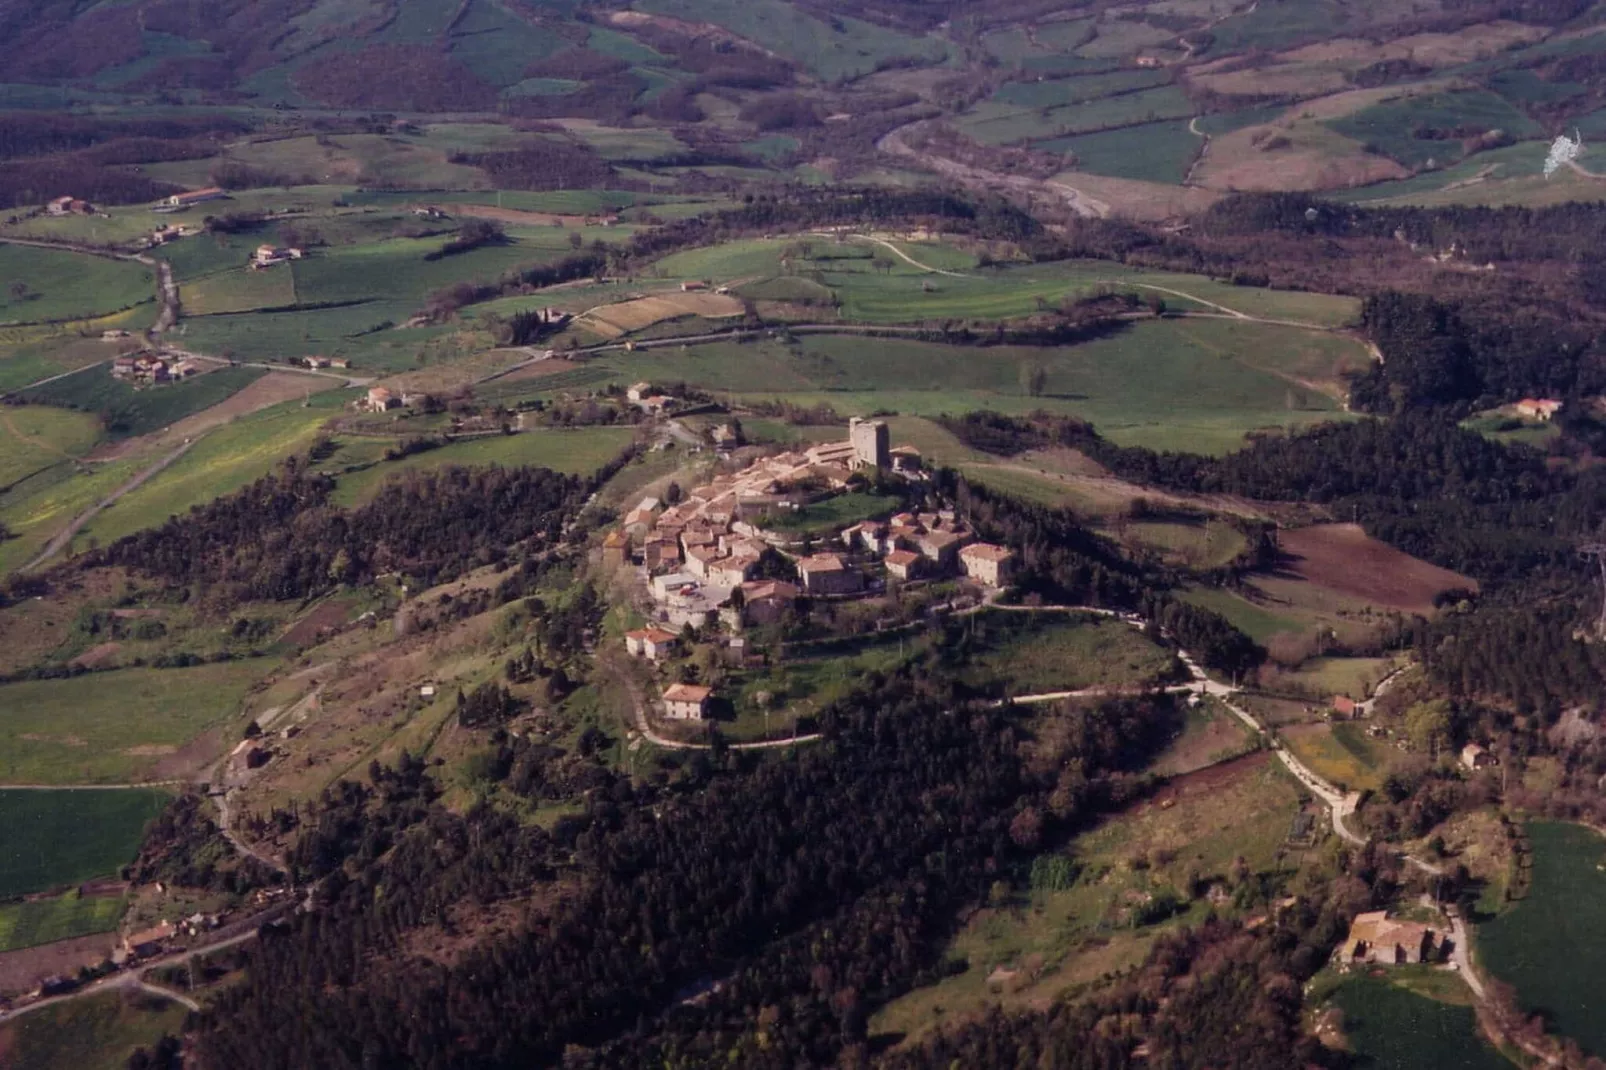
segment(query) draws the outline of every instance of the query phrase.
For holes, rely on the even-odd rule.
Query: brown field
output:
[[[1205,708],[1189,715],[1189,723],[1183,734],[1171,743],[1151,767],[1153,772],[1162,776],[1180,777],[1197,773],[1218,762],[1221,756],[1243,750],[1251,744],[1247,728],[1230,712],[1217,708]]]
[[[314,646],[324,632],[338,630],[350,617],[351,607],[346,601],[337,599],[324,602],[290,625],[279,639],[300,647]]]
[[[1477,590],[1477,581],[1415,558],[1366,535],[1357,524],[1331,524],[1284,531],[1279,540],[1284,554],[1291,558],[1289,571],[1300,580],[1375,605],[1413,613],[1431,614],[1435,594],[1458,588]]]
[[[528,365],[503,377],[500,381],[515,381],[543,378],[582,367],[579,363],[559,358],[553,358]]]
[[[1453,66],[1474,61],[1503,51],[1516,44],[1529,43],[1546,37],[1545,29],[1502,20],[1467,27],[1455,33],[1423,33],[1400,38],[1380,45],[1361,39],[1341,38],[1307,46],[1281,54],[1281,58],[1289,61],[1330,64],[1358,68],[1386,60],[1405,59],[1433,68]]]
[[[740,300],[732,296],[705,292],[689,293],[669,292],[603,306],[586,311],[578,318],[587,328],[608,338],[614,338],[668,320],[695,315],[710,318],[722,318],[742,315],[744,309]]]
[[[1152,795],[1135,805],[1134,809],[1140,813],[1156,808],[1164,808],[1182,799],[1214,794],[1259,770],[1271,759],[1271,752],[1263,750],[1175,777]]]
[[[117,938],[115,933],[103,933],[65,940],[16,951],[0,953],[0,993],[14,993],[28,991],[47,976],[75,974],[80,966],[94,966],[109,958]]]
[[[1176,186],[1139,180],[1089,174],[1072,171],[1056,176],[1055,180],[1070,186],[1090,198],[1108,204],[1116,215],[1141,220],[1158,221],[1202,212],[1222,198],[1215,190]]]
[[[1284,126],[1285,119],[1273,124],[1249,127],[1211,140],[1210,148],[1194,172],[1192,181],[1213,190],[1244,191],[1271,190],[1321,190],[1361,186],[1406,176],[1410,173],[1396,161],[1367,153],[1361,143],[1309,121]]]
[[[1343,70],[1316,62],[1297,61],[1273,64],[1265,67],[1195,75],[1190,78],[1193,83],[1214,93],[1229,96],[1285,95],[1312,96],[1340,92],[1348,83]]]
[[[159,431],[109,444],[96,450],[88,459],[98,461],[112,461],[135,455],[154,445],[169,444],[174,445],[242,417],[281,403],[338,387],[340,383],[334,378],[285,372],[270,372],[218,404],[180,420]]]

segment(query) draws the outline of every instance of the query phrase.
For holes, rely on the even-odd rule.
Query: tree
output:
[[[1451,730],[1450,703],[1445,699],[1437,699],[1412,705],[1405,713],[1405,725],[1407,733],[1413,744],[1420,749],[1428,751],[1430,755],[1436,756],[1440,748],[1448,744]]]

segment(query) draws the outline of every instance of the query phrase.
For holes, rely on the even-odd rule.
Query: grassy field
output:
[[[1075,879],[1066,889],[1019,888],[1013,902],[977,911],[961,929],[948,948],[947,957],[965,963],[962,972],[908,994],[881,1009],[870,1021],[871,1034],[904,1034],[912,1040],[941,1025],[963,1021],[996,1005],[1011,1011],[1040,1006],[1062,991],[1141,962],[1157,934],[1180,924],[1196,922],[1205,914],[1203,902],[1185,903],[1182,912],[1167,922],[1134,928],[1127,915],[1144,896],[1179,891],[1189,871],[1208,877],[1221,875],[1240,853],[1256,872],[1275,868],[1299,801],[1294,783],[1276,764],[1262,761],[1245,775],[1183,791],[1169,810],[1148,803],[1113,818],[1073,841],[1065,852],[1077,868]]]
[[[294,274],[289,268],[282,265],[277,268],[259,271],[241,268],[210,275],[181,285],[180,294],[186,316],[197,316],[241,312],[262,308],[290,306],[296,303],[296,290]]]
[[[995,611],[966,617],[963,623],[964,639],[962,647],[968,655],[963,677],[979,685],[998,684],[1008,696],[1096,687],[1141,687],[1163,678],[1173,665],[1173,656],[1125,623],[1106,618],[1054,613],[1026,613]]]
[[[978,142],[994,145],[1058,137],[1187,117],[1193,113],[1193,105],[1181,89],[1173,85],[1153,88],[1064,106],[1042,108],[992,102],[985,102],[954,121],[956,127]]]
[[[1320,776],[1346,790],[1375,790],[1379,788],[1396,752],[1382,742],[1367,736],[1362,725],[1352,721],[1293,726],[1282,731],[1283,738],[1290,751]]]
[[[1172,184],[1181,183],[1202,142],[1189,131],[1187,121],[1178,119],[1038,142],[1034,147],[1042,150],[1075,153],[1075,170],[1086,173]]]
[[[813,535],[823,537],[855,523],[895,512],[903,505],[901,499],[865,493],[840,494],[800,509],[779,512],[763,521],[763,526],[768,529],[798,536]]]
[[[1378,1070],[1419,1070],[1424,1067],[1454,1067],[1458,1070],[1512,1070],[1513,1063],[1482,1041],[1473,1008],[1433,1000],[1377,977],[1363,976],[1346,980],[1332,993],[1331,1002],[1343,1013],[1342,1027],[1359,1064]]]
[[[224,368],[181,382],[137,388],[112,376],[108,366],[90,368],[26,393],[26,401],[101,415],[112,438],[132,437],[155,431],[223,401],[266,373],[261,368]]]
[[[1390,673],[1399,664],[1394,658],[1317,658],[1300,666],[1299,671],[1285,674],[1285,679],[1304,685],[1321,694],[1328,695],[1345,695],[1357,699],[1369,697],[1378,682]]]
[[[235,661],[183,669],[128,669],[58,680],[17,682],[0,686],[0,782],[69,784],[137,781],[148,777],[163,760],[207,729],[225,724],[234,717],[248,688],[272,667],[271,661]]]
[[[1534,855],[1531,887],[1526,898],[1494,920],[1478,928],[1476,935],[1478,958],[1488,972],[1515,986],[1522,1007],[1547,1017],[1551,1029],[1578,1042],[1589,1054],[1606,1054],[1606,992],[1599,983],[1606,970],[1606,873],[1601,869],[1606,843],[1599,834],[1581,826],[1555,822],[1532,822],[1527,828]]]
[[[1244,535],[1233,526],[1219,521],[1204,521],[1196,523],[1164,522],[1147,522],[1127,523],[1119,534],[1123,542],[1159,553],[1165,560],[1202,570],[1224,566],[1249,547]]]
[[[99,423],[92,415],[43,406],[2,406],[0,410],[0,488],[7,488],[43,469],[67,459],[81,457],[93,447],[100,435]]]
[[[61,1003],[0,1026],[0,1052],[6,1053],[8,1070],[124,1070],[135,1048],[154,1046],[165,1033],[179,1034],[187,1011],[182,1005],[153,996],[116,991]]]
[[[388,476],[407,469],[428,469],[451,465],[534,465],[574,474],[590,474],[617,455],[632,439],[634,432],[628,428],[597,427],[568,430],[548,429],[468,440],[393,462],[381,462],[363,470],[340,477],[332,499],[336,504],[353,505],[370,500]]]
[[[155,300],[155,281],[153,269],[140,264],[77,253],[0,243],[0,325],[67,321],[93,318]]]
[[[1459,160],[1463,154],[1460,141],[1419,138],[1413,132],[1420,128],[1448,130],[1464,126],[1501,130],[1518,139],[1542,134],[1541,127],[1498,95],[1483,89],[1416,96],[1411,99],[1375,105],[1349,116],[1327,121],[1330,128],[1372,147],[1377,151],[1409,167],[1423,166],[1431,160],[1440,165]]]
[[[164,792],[151,789],[76,791],[0,790],[0,821],[10,830],[0,851],[0,900],[110,876],[134,858],[146,823],[158,815],[170,797]]]
[[[79,514],[129,479],[137,471],[138,461],[128,460],[82,469],[70,462],[63,462],[41,471],[0,494],[0,519],[16,536],[0,543],[0,575],[19,568],[33,557],[53,535]]]
[[[126,901],[118,896],[83,897],[75,890],[58,897],[0,905],[0,952],[14,951],[72,938],[116,931],[126,908]]]
[[[1169,73],[1160,70],[1127,69],[1110,72],[1039,81],[1006,82],[990,99],[1008,105],[1031,108],[1054,107],[1087,102],[1116,94],[1154,87],[1169,81]]]
[[[1197,588],[1185,592],[1182,597],[1189,602],[1222,615],[1256,641],[1263,643],[1279,633],[1301,631],[1306,622],[1297,616],[1257,605],[1231,592],[1217,588]]]
[[[273,470],[285,457],[306,452],[331,413],[320,408],[303,408],[301,402],[291,402],[247,416],[210,432],[182,458],[97,516],[83,530],[83,539],[98,538],[103,545],[140,529],[164,523],[170,516],[185,514],[191,507],[232,492]]]

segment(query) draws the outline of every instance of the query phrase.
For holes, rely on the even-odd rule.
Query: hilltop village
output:
[[[886,594],[890,585],[923,584],[962,576],[991,600],[1011,581],[1016,555],[1005,547],[979,541],[951,507],[921,512],[897,508],[900,491],[928,482],[917,449],[891,446],[886,421],[853,418],[847,440],[763,456],[688,491],[671,506],[651,497],[641,500],[603,542],[603,565],[632,568],[638,579],[639,604],[651,623],[624,636],[628,654],[657,662],[681,652],[693,635],[722,629],[729,648],[745,654],[744,630],[782,624],[808,601],[848,602]],[[788,530],[787,519],[850,496],[861,496],[869,516],[819,533]],[[673,720],[705,719],[713,690],[680,682],[664,691],[664,713]]]

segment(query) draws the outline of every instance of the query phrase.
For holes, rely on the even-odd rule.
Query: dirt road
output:
[[[896,129],[883,136],[877,143],[878,151],[914,162],[938,174],[970,187],[1025,196],[1046,196],[1062,202],[1076,214],[1085,218],[1104,218],[1110,214],[1110,206],[1062,182],[1004,174],[976,167],[917,149],[908,143],[908,135],[926,124],[926,119]]]

